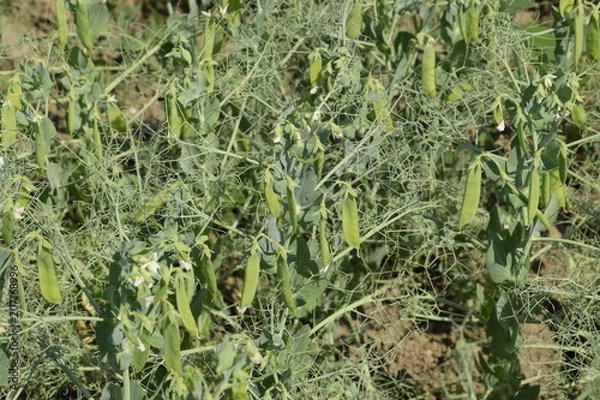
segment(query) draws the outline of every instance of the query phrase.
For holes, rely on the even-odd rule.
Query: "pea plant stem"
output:
[[[567,239],[560,238],[544,237],[537,237],[529,239],[534,242],[550,242],[566,244],[575,246],[592,251],[600,253],[600,248],[595,246],[589,245],[585,243],[580,242]]]

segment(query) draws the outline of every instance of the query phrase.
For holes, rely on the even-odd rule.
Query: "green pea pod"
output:
[[[156,212],[159,208],[165,204],[173,197],[172,188],[167,188],[159,192],[148,201],[144,204],[143,204],[134,211],[133,215],[136,222],[140,222],[146,220]]]
[[[13,143],[16,139],[17,128],[16,111],[12,106],[8,105],[2,108],[2,126],[3,130],[2,135],[0,135],[2,143]]]
[[[103,158],[103,150],[102,143],[101,130],[99,125],[100,119],[99,115],[94,112],[93,126],[92,133],[94,152],[97,159],[100,162]],[[89,130],[84,130],[89,137]],[[94,111],[97,111],[96,106]]]
[[[263,360],[263,358],[259,350],[254,343],[250,338],[247,338],[245,347],[246,349],[246,354],[250,360],[253,364],[261,364]]]
[[[70,134],[73,135],[81,128],[81,119],[78,112],[79,106],[77,105],[77,101],[74,96],[70,96],[67,106],[67,128]]]
[[[342,230],[344,238],[347,244],[359,251],[361,243],[359,225],[358,209],[357,206],[356,199],[347,191],[342,201]]]
[[[40,121],[37,121],[36,124],[36,159],[37,163],[40,168],[45,169],[46,165],[48,161],[47,160],[48,146],[46,142],[45,137],[42,126]]]
[[[296,308],[293,296],[291,279],[290,277],[289,266],[287,261],[287,257],[285,253],[281,253],[277,255],[277,274],[282,291],[281,293],[284,303],[293,314],[297,313],[296,312]]]
[[[362,8],[361,4],[355,4],[352,8],[348,16],[347,22],[346,35],[349,39],[356,40],[360,35],[362,28],[363,19],[362,12]]]
[[[594,8],[590,14],[590,18],[586,28],[586,44],[588,57],[591,61],[596,63],[600,62],[600,15],[599,10],[600,4]]]
[[[14,232],[14,211],[13,209],[14,205],[12,199],[9,197],[6,202],[3,212],[2,221],[2,238],[6,247],[11,246],[13,238]]]
[[[541,175],[541,203],[544,208],[549,204],[551,196],[550,183],[550,173],[546,172]]]
[[[84,47],[90,52],[93,50],[93,44],[91,31],[90,26],[89,13],[88,8],[89,0],[77,0],[76,10],[75,17],[75,21],[77,28],[77,33],[80,40]]]
[[[181,338],[178,324],[174,323],[168,318],[165,321],[163,328],[164,352],[165,362],[168,369],[176,372],[180,372],[182,368],[180,346]]]
[[[577,67],[580,58],[583,52],[584,36],[584,8],[583,4],[580,0],[575,6],[575,13],[574,18],[572,21],[573,25],[574,43],[574,62]]]
[[[175,291],[177,308],[183,324],[188,331],[192,333],[198,333],[197,324],[192,314],[190,306],[191,297],[187,287],[187,281],[182,271],[177,271],[176,284]]]
[[[559,160],[559,170],[558,168],[560,178],[564,185],[566,181],[568,170],[568,150],[566,144],[560,140],[555,140],[559,143],[560,147]]]
[[[67,45],[68,36],[68,32],[67,27],[65,5],[64,0],[56,0],[55,7],[55,12],[56,16],[59,35],[59,43],[62,50]]]
[[[184,268],[182,268],[182,278],[185,290],[186,299],[188,303],[191,302],[193,297],[195,293],[196,283],[194,272],[191,270],[187,270]]]
[[[206,93],[210,93],[214,91],[216,81],[215,80],[214,61],[203,61],[200,68],[206,80],[207,85],[205,89]]]
[[[206,28],[204,34],[204,46],[202,52],[202,60],[208,60],[212,58],[215,42],[217,32],[215,23],[213,23],[208,18]]]
[[[435,50],[432,43],[427,43],[424,50],[421,68],[421,78],[423,89],[424,94],[431,99],[436,99],[436,75],[435,77],[436,57]]]
[[[540,172],[539,159],[537,155],[529,175],[528,202],[527,210],[528,218],[528,224],[532,223],[535,217],[538,210],[540,198],[541,190],[541,179]]]
[[[469,43],[469,36],[467,32],[467,18],[464,1],[459,3],[457,12],[459,31],[460,29],[461,36],[465,42],[465,43]]]
[[[478,40],[479,23],[480,15],[480,5],[472,1],[466,10],[467,25],[466,28],[466,34],[468,38],[467,43],[471,43]]]
[[[274,182],[273,183],[274,178],[268,168],[264,170],[264,193],[270,213],[278,220],[283,214],[282,201],[281,197],[275,191],[273,186]]]
[[[51,149],[51,142],[56,132],[54,125],[48,117],[43,117],[36,122],[36,160],[38,165],[41,169],[45,169],[47,165],[48,161],[48,157]]]
[[[571,110],[571,115],[573,122],[579,129],[583,129],[587,127],[587,118],[585,110],[583,106],[578,104],[574,106],[573,106]]]
[[[316,153],[315,157],[314,166],[315,172],[319,180],[322,176],[325,158],[325,151],[323,146],[322,146],[319,141],[319,146]]]
[[[322,62],[322,58],[319,50],[315,49],[308,56],[310,64],[309,65],[309,79],[311,87],[312,88],[319,86],[321,81]]]
[[[464,94],[464,89],[463,91],[462,87],[458,84],[451,87],[450,88],[447,93],[445,98],[446,102],[451,103],[457,102],[458,101],[462,98]]]
[[[328,240],[326,233],[326,225],[325,218],[322,217],[320,221],[319,228],[319,241],[321,252],[321,257],[323,265],[323,272],[327,271],[329,267],[331,257],[330,256],[330,252]]]
[[[7,94],[7,98],[9,101],[11,106],[16,110],[23,110],[22,100],[21,102],[22,94],[22,86],[19,73],[17,74],[11,79],[9,89]]]
[[[297,185],[289,175],[286,175],[287,191],[287,197],[288,211],[290,219],[294,232],[297,232],[298,228],[298,212],[299,212],[295,196],[295,188]]]
[[[206,287],[211,299],[212,299],[214,305],[220,308],[224,307],[223,301],[220,292],[218,288],[216,275],[210,257],[210,251],[205,247],[202,257],[199,261],[198,268],[198,274],[202,280],[202,282]]]
[[[568,171],[568,151],[565,143],[559,140],[557,140],[561,148],[559,155],[559,160],[558,169],[554,170],[550,172],[550,191],[556,198],[559,206],[568,208],[570,206],[566,184],[566,182]]]
[[[549,173],[549,189],[550,193],[556,197],[558,205],[561,207],[568,207],[568,201],[566,187],[560,176],[560,172],[557,168]]]
[[[22,88],[20,78],[17,73],[11,80],[8,89],[6,97],[6,103],[4,107],[2,107],[2,125],[3,131],[1,136],[0,134],[0,143],[13,143],[17,137],[17,111],[22,110],[22,104],[21,100],[22,94]]]
[[[111,128],[118,132],[123,133],[127,131],[127,124],[125,118],[123,114],[117,105],[113,102],[108,102],[107,108],[107,112]]]
[[[390,115],[389,105],[389,101],[387,95],[383,86],[379,80],[371,78],[369,78],[367,85],[367,89],[368,93],[367,97],[373,99],[372,102],[376,120],[384,123],[388,128],[392,128],[393,126]]]
[[[37,262],[40,288],[42,295],[48,302],[59,305],[63,302],[60,294],[58,280],[56,274],[55,267],[52,255],[43,245],[41,239],[38,243],[37,258]]]
[[[502,104],[502,100],[499,95],[495,100],[494,104],[493,113],[494,121],[496,124],[500,124],[504,121],[503,108]]]
[[[468,167],[467,175],[459,220],[459,229],[469,223],[476,214],[479,204],[481,192],[481,163],[479,159],[477,159]]]
[[[260,256],[257,249],[254,245],[247,262],[244,277],[244,283],[240,305],[240,312],[243,313],[252,303],[256,294],[259,282],[260,264]]]
[[[176,96],[174,87],[172,87],[170,91],[166,97],[166,111],[169,130],[170,135],[178,139],[181,137],[182,129],[184,123],[184,119],[181,112]]]

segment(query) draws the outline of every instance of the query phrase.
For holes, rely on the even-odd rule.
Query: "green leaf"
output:
[[[539,398],[540,390],[541,390],[540,385],[536,385],[532,386],[528,386],[521,389],[514,398],[514,400],[536,400]]]
[[[130,400],[142,400],[147,398],[146,391],[138,380],[134,380],[130,382]]]
[[[140,372],[144,367],[148,359],[150,349],[146,347],[144,351],[141,351],[137,348],[133,350],[133,367],[135,371]]]
[[[109,14],[108,9],[105,2],[94,2],[88,7],[89,23],[89,31],[94,40],[106,32],[106,28],[109,20]]]
[[[110,382],[103,388],[100,400],[121,400],[123,399],[122,388],[114,382]]]
[[[510,269],[511,263],[506,249],[504,245],[504,238],[499,234],[493,231],[489,231],[488,235],[490,239],[490,244],[486,254],[486,266],[492,281],[498,284],[511,279],[512,278]]]
[[[233,366],[237,352],[235,349],[235,344],[227,338],[222,342],[216,346],[215,351],[217,353],[217,357],[218,361],[216,370],[219,375]]]
[[[51,189],[55,191],[61,187],[67,180],[70,174],[70,170],[67,168],[63,168],[59,163],[49,162],[47,166],[47,175],[49,184]]]
[[[112,129],[118,132],[123,133],[127,131],[127,123],[124,115],[119,108],[116,103],[112,102],[108,102],[107,112]]]

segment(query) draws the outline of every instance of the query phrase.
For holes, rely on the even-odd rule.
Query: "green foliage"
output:
[[[534,399],[550,390],[539,377],[524,375],[525,324],[546,324],[561,355],[561,365],[549,373],[565,394],[581,381],[578,394],[592,393],[598,362],[597,228],[597,183],[585,163],[598,167],[597,109],[589,99],[595,87],[598,6],[586,1],[564,2],[552,10],[553,28],[536,23],[516,28],[513,15],[529,6],[523,1],[330,1],[189,2],[187,13],[168,4],[164,15],[157,7],[141,29],[127,24],[142,8],[87,0],[56,1],[58,32],[44,57],[25,54],[3,85],[0,155],[2,237],[0,271],[18,270],[18,297],[24,359],[19,390],[32,398],[53,398],[67,387],[82,396],[108,399],[179,398],[405,398],[440,393],[490,399]],[[415,331],[424,322],[441,321],[455,327],[486,330],[478,356],[461,337],[454,350],[465,366],[450,381],[434,388],[417,377],[389,376],[390,356],[403,340],[371,336],[380,315],[388,312]],[[537,265],[552,259],[562,276],[545,276]],[[1,339],[0,368],[9,364],[8,341]],[[7,299],[7,279],[1,279],[1,299]],[[0,384],[6,383],[6,368],[0,370]],[[547,311],[559,300],[561,311]]]

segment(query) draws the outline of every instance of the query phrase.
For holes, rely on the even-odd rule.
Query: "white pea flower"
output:
[[[5,164],[4,158],[2,157],[0,157],[0,168],[2,168]]]
[[[138,344],[137,349],[142,352],[146,350],[145,346],[142,341],[138,338]]]
[[[144,278],[140,275],[137,274],[129,278],[130,283],[135,287],[137,287],[141,285],[144,281]]]
[[[23,218],[23,214],[25,210],[25,207],[17,207],[13,209],[13,215],[15,220],[19,220]]]
[[[320,87],[316,86],[312,88],[311,89],[309,93],[312,95],[316,94],[318,90],[318,88]]]
[[[501,121],[501,123],[497,125],[496,129],[498,130],[496,131],[503,132],[505,129],[505,122],[503,121]]]
[[[10,100],[8,99],[7,99],[2,102],[2,107],[11,108],[12,108],[12,104]]]
[[[255,353],[249,356],[250,361],[254,364],[260,364],[263,362],[263,358],[261,354],[258,352]]]
[[[144,303],[146,307],[150,306],[153,302],[154,300],[154,296],[150,295],[144,298]]]
[[[188,262],[183,260],[180,260],[180,265],[183,269],[188,271],[192,269],[192,267],[191,263]]]
[[[107,102],[112,103],[116,103],[117,101],[117,99],[115,95],[111,95],[107,98]]]
[[[42,115],[36,114],[32,116],[31,121],[35,123],[36,122],[37,122],[41,121],[44,117]]]
[[[150,261],[140,267],[143,269],[147,269],[150,273],[155,274],[159,271],[160,267],[160,266],[157,261],[158,260],[158,256],[156,252],[151,253],[151,261]]]
[[[555,114],[553,114],[553,119],[554,117],[555,121],[560,121],[561,119],[569,117],[570,113],[569,111],[565,109],[563,110],[560,106]]]
[[[557,78],[557,76],[552,74],[547,74],[542,77],[545,87],[548,88],[552,87],[553,85],[553,80]]]
[[[277,144],[281,143],[282,139],[282,136],[278,136],[273,139],[273,143]]]
[[[318,110],[314,112],[312,116],[311,121],[314,122],[318,121],[320,117],[320,113]]]

